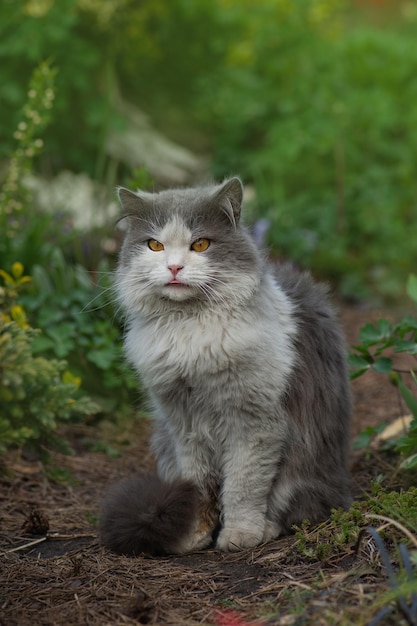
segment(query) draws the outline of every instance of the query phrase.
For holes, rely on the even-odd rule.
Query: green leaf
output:
[[[389,320],[383,319],[379,319],[376,325],[381,336],[381,338],[387,338],[390,336],[391,332],[391,323]]]
[[[368,323],[360,329],[359,337],[361,342],[367,346],[375,345],[384,338],[384,336],[380,329],[370,323]]]
[[[404,465],[405,468],[408,469],[412,469],[417,468],[417,454],[412,455],[412,456],[405,460]],[[417,557],[417,552],[416,555]]]
[[[354,449],[361,449],[369,447],[369,446],[376,435],[383,431],[387,424],[386,423],[382,423],[375,427],[368,427],[359,433],[355,439],[353,445]]]
[[[417,319],[411,316],[407,316],[397,324],[394,328],[394,332],[396,333],[400,333],[404,334],[410,332],[417,331]]]
[[[371,358],[371,356],[368,348],[358,344],[359,345],[354,345],[353,344],[352,349],[358,352]]]
[[[350,375],[351,380],[355,379],[363,374],[371,367],[372,357],[366,358],[357,354],[350,353],[348,358],[349,366],[351,370]]]
[[[113,347],[109,347],[100,349],[92,350],[88,353],[87,357],[89,361],[93,363],[99,368],[103,370],[107,370],[114,365],[116,355],[115,351]]]
[[[406,288],[407,293],[410,298],[416,303],[417,303],[417,277],[415,274],[411,274],[408,278]]]
[[[350,353],[348,358],[349,364],[350,367],[354,369],[359,368],[364,368],[368,369],[369,368],[371,363],[372,363],[372,356],[367,358],[363,356],[352,353]]]
[[[417,355],[417,342],[413,341],[406,341],[400,340],[396,342],[395,347],[395,352],[406,352],[409,354],[413,355]]]
[[[412,413],[415,420],[417,420],[417,400],[416,398],[404,383],[400,376],[397,383],[405,402]]]
[[[39,335],[33,340],[32,347],[32,352],[34,355],[43,352],[54,349],[55,344],[54,340],[44,335]]]
[[[392,359],[385,357],[380,357],[382,358],[378,358],[373,364],[372,367],[376,372],[384,374],[389,374],[392,370]]]

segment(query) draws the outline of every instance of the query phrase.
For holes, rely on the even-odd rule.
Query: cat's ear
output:
[[[130,215],[136,215],[140,211],[143,206],[143,199],[140,194],[122,187],[118,187],[117,192],[118,198],[121,205],[122,211],[122,217],[127,217]]]
[[[122,187],[118,187],[117,192],[118,197],[121,207],[121,213],[118,221],[120,222],[126,218],[129,224],[129,217],[137,217],[144,214],[148,205],[147,198],[152,195],[146,192],[139,191],[135,192]]]
[[[235,226],[238,224],[240,218],[243,195],[243,186],[241,181],[238,177],[234,177],[227,180],[216,190],[213,200],[227,216],[232,224]]]

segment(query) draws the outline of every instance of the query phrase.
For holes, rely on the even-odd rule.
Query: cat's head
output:
[[[232,178],[222,184],[183,189],[168,190],[157,193],[133,192],[123,188],[119,189],[119,196],[126,225],[126,233],[119,260],[117,285],[120,301],[129,313],[153,310],[175,303],[177,309],[180,302],[189,307],[193,303],[203,303],[212,305],[238,303],[250,298],[259,281],[261,258],[252,240],[240,222],[243,189],[239,178]]]

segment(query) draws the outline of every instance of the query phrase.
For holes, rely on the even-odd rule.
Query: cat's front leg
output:
[[[217,547],[224,551],[236,551],[257,546],[264,541],[264,537],[266,533],[266,524],[267,502],[276,471],[279,452],[277,445],[268,440],[262,440],[258,439],[250,443],[241,441],[234,444],[229,450],[224,468],[224,478],[221,501],[222,505],[222,517],[223,527],[217,540]]]
[[[213,534],[219,522],[219,488],[218,481],[211,470],[210,461],[212,455],[202,440],[190,434],[186,438],[177,434],[170,426],[168,420],[159,420],[152,436],[152,446],[157,460],[158,472],[159,477],[168,482],[175,478],[190,480],[198,489],[199,494],[198,503],[198,512],[193,529],[178,548],[177,553],[184,553],[202,549],[207,547],[211,544]]]
[[[212,542],[213,533],[218,525],[220,512],[219,503],[219,487],[217,478],[215,478],[210,466],[210,455],[203,444],[193,445],[194,442],[188,441],[186,446],[177,444],[179,474],[181,478],[189,480],[197,486],[199,493],[198,513],[193,530],[185,540],[182,552],[190,552],[208,547]]]

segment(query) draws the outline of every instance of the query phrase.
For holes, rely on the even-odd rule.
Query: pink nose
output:
[[[179,271],[183,269],[183,266],[179,265],[172,265],[168,266],[168,268],[171,272],[173,276],[175,279]]]

